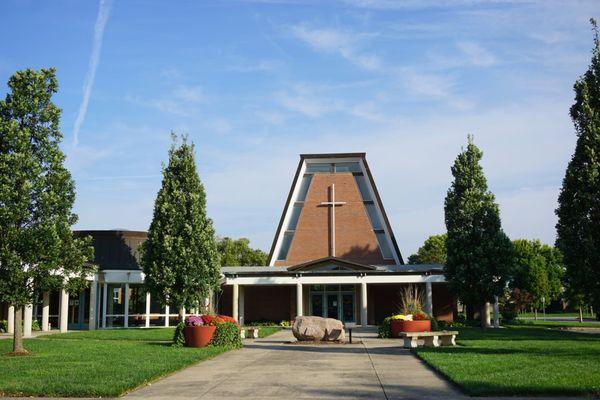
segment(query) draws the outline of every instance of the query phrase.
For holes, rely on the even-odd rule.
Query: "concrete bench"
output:
[[[404,341],[404,348],[414,348],[418,347],[418,339],[424,339],[424,346],[434,347],[445,346],[456,346],[455,339],[458,334],[458,331],[437,331],[435,332],[406,332],[402,334]]]
[[[258,338],[259,336],[259,327],[243,327],[242,329],[241,327],[240,335],[242,339],[247,338]]]

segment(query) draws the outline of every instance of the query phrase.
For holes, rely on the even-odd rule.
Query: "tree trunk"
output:
[[[185,314],[186,312],[185,307],[181,307],[183,306],[179,307],[179,322],[185,322]]]
[[[579,322],[582,323],[583,321],[583,311],[582,307],[579,307]]]
[[[480,313],[481,323],[482,328],[489,328],[491,327],[489,321],[490,320],[489,303],[488,304],[487,302],[482,305]]]
[[[467,320],[472,321],[475,319],[475,309],[474,305],[470,304],[465,304],[465,312]]]
[[[28,354],[27,350],[23,346],[23,306],[15,306],[14,317],[13,355],[23,355]]]
[[[534,310],[534,320],[538,320],[537,308],[532,309]]]

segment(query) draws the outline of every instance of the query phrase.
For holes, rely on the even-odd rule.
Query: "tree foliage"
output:
[[[14,73],[8,83],[10,91],[0,103],[0,302],[6,302],[19,308],[32,303],[39,291],[66,287],[70,293],[77,293],[87,285],[85,277],[96,269],[90,262],[94,256],[90,238],[73,236],[71,226],[77,222],[77,216],[71,212],[75,198],[75,187],[69,171],[64,166],[65,157],[59,147],[62,136],[59,127],[61,110],[51,101],[58,88],[54,69],[43,69],[39,71],[28,69]],[[19,326],[15,331],[15,347],[19,345],[21,332]]]
[[[574,84],[575,101],[570,110],[577,137],[575,151],[568,165],[558,201],[559,205],[556,211],[558,217],[556,245],[563,254],[566,271],[566,286],[571,299],[577,302],[587,302],[594,305],[596,309],[600,309],[600,245],[600,42],[595,20],[591,20],[595,33],[594,46],[590,67]]]
[[[423,245],[418,249],[417,253],[410,256],[408,260],[408,264],[439,264],[446,265],[446,242],[447,234],[431,235],[426,239]]]
[[[169,162],[163,169],[162,185],[156,198],[153,217],[148,233],[148,239],[142,246],[142,255],[141,262],[145,275],[145,286],[160,304],[178,307],[181,311],[182,307],[193,308],[199,307],[210,294],[212,290],[218,287],[219,271],[219,258],[212,221],[206,214],[206,197],[204,189],[197,172],[193,144],[188,144],[185,136],[180,146],[176,147],[176,138],[173,134],[173,143],[169,152]]]
[[[512,262],[512,244],[502,229],[498,206],[493,195],[488,189],[487,182],[480,164],[482,153],[469,137],[467,148],[458,155],[451,169],[454,180],[445,198],[445,220],[447,231],[447,259],[445,273],[451,289],[461,301],[471,308],[478,306],[483,308],[486,302],[494,301],[494,297],[503,293]]]
[[[514,251],[514,265],[510,282],[510,288],[514,291],[518,291],[522,305],[529,306],[537,310],[541,308],[543,301],[547,304],[552,300],[558,299],[562,293],[562,280],[564,273],[564,268],[562,262],[562,256],[558,250],[537,240],[532,240],[521,239],[513,241]]]
[[[262,266],[266,265],[268,255],[260,249],[254,249],[250,247],[248,238],[233,239],[228,237],[225,237],[218,240],[217,246],[220,256],[221,266]]]

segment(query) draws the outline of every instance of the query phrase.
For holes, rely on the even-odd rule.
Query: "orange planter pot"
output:
[[[431,321],[429,320],[405,321],[401,320],[391,320],[391,329],[392,337],[400,337],[401,332],[427,332],[431,331]]]
[[[185,343],[186,347],[204,347],[208,345],[212,340],[216,330],[216,326],[188,326],[184,328]]]

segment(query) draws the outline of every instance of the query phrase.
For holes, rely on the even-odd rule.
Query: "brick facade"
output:
[[[393,264],[394,260],[385,260],[382,255],[363,202],[354,178],[351,173],[320,173],[314,175],[303,206],[286,261],[276,261],[275,266],[288,266],[322,258],[329,256],[330,238],[330,220],[331,206],[320,205],[323,202],[330,201],[330,186],[335,183],[336,201],[346,201],[346,205],[336,206],[336,224],[335,228],[336,238],[335,252],[337,257],[365,264]]]

